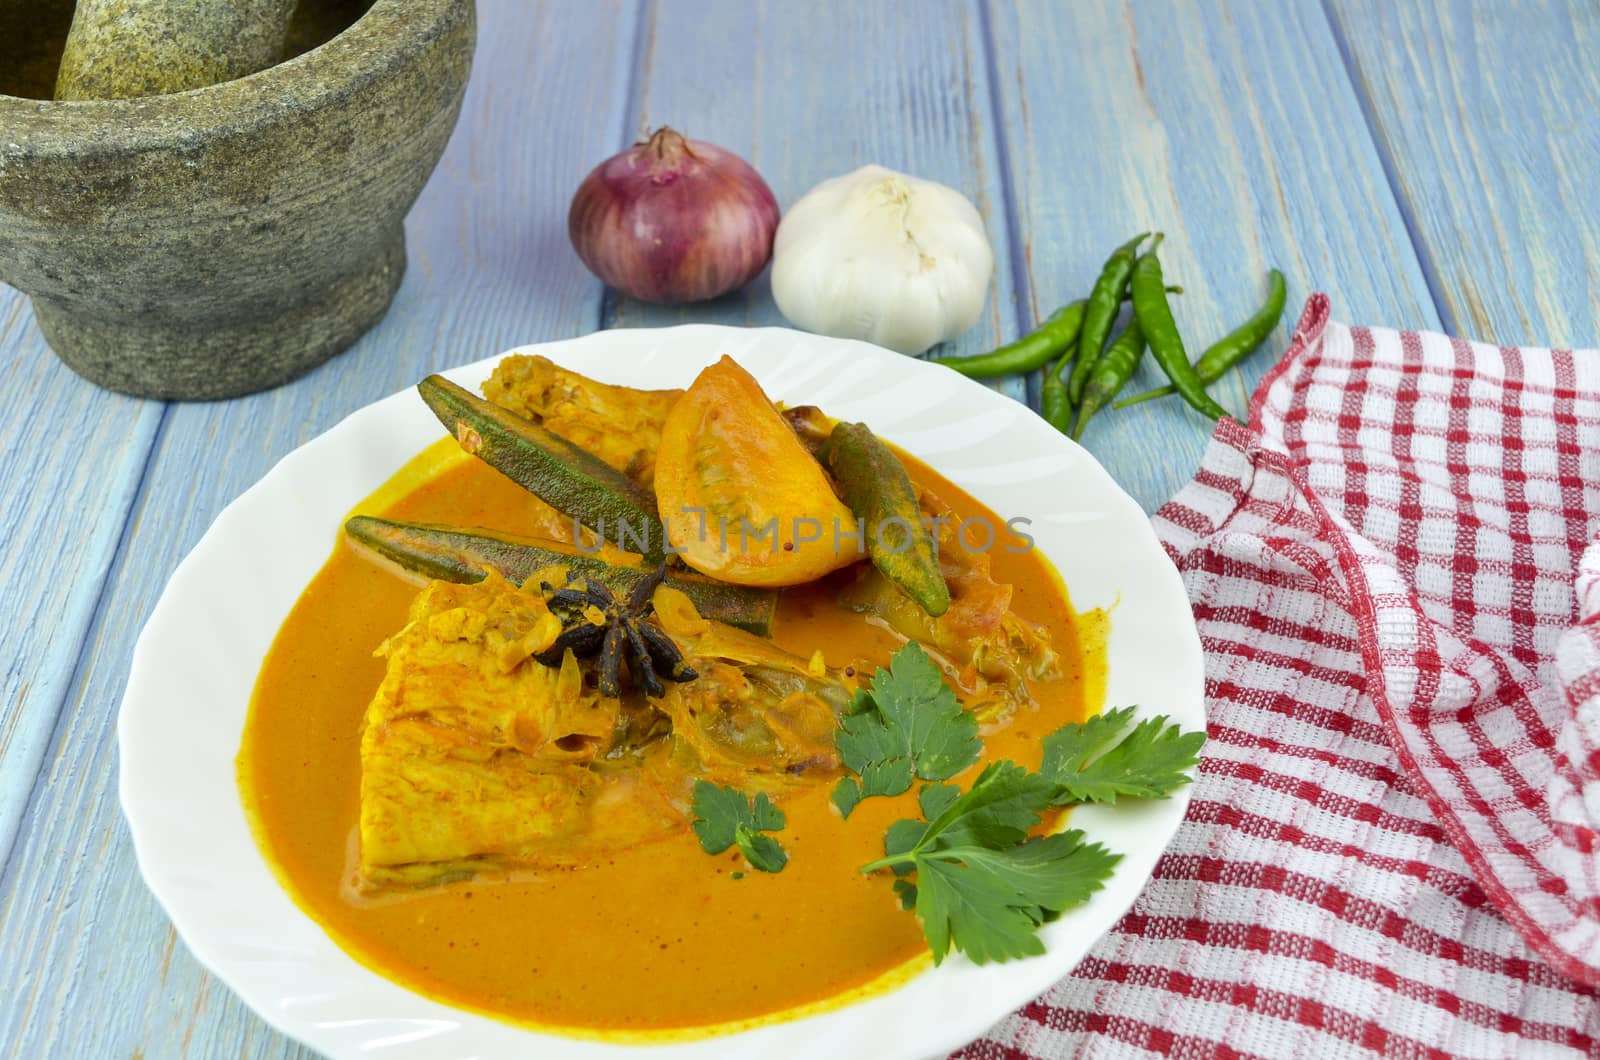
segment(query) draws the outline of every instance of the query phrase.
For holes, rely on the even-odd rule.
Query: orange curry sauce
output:
[[[239,757],[241,793],[268,861],[297,902],[358,960],[395,982],[447,1003],[563,1033],[627,1040],[670,1038],[726,1030],[832,1006],[897,984],[929,963],[918,921],[899,907],[887,878],[861,876],[857,867],[881,854],[886,826],[916,812],[913,797],[866,799],[846,821],[829,802],[829,783],[782,799],[788,866],[775,876],[748,870],[735,850],[710,858],[690,832],[624,852],[605,863],[506,881],[469,881],[379,900],[362,899],[352,890],[359,779],[358,745],[363,712],[385,672],[373,649],[403,625],[419,583],[342,542],[291,611],[261,669]],[[1014,611],[1048,628],[1061,659],[1063,678],[1034,687],[1036,705],[984,734],[986,760],[1006,758],[1037,768],[1040,737],[1098,705],[1103,687],[1104,613],[1074,614],[1058,576],[1041,554],[993,552],[994,577],[1015,586]],[[479,461],[436,459],[430,474],[397,477],[365,511],[399,519],[524,531],[533,500]],[[866,657],[884,665],[898,642],[865,618],[804,590],[784,595],[773,634],[780,645],[805,657],[820,647],[831,666]],[[965,517],[994,514],[917,460],[906,458],[908,470]]]

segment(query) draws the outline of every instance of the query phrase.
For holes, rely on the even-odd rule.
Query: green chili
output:
[[[1188,357],[1168,303],[1161,265],[1156,253],[1162,238],[1158,233],[1148,251],[1138,257],[1129,281],[1135,315],[1153,357],[1179,393],[1193,408],[1214,419],[1220,419],[1229,413],[1208,395]]]
[[[1115,250],[1106,261],[1089,297],[1079,335],[1079,350],[1081,355],[1068,381],[1068,393],[1074,405],[1081,400],[1083,389],[1102,351],[1118,312],[1134,266],[1138,247],[1149,234],[1142,233]]]
[[[1035,330],[1013,342],[981,354],[944,359],[937,362],[972,378],[978,378],[1025,373],[1044,366],[1063,352],[1074,347],[1088,300],[1080,299],[1059,308]],[[1183,294],[1182,286],[1169,285],[1167,291],[1173,294]],[[1124,291],[1123,301],[1129,296]]]
[[[1028,372],[1041,367],[1072,346],[1080,330],[1087,300],[1080,299],[1063,306],[1053,313],[1036,329],[1013,342],[981,354],[945,359],[938,362],[972,378],[979,378]]]
[[[1074,356],[1074,348],[1069,347],[1058,360],[1046,368],[1041,387],[1041,414],[1046,421],[1063,433],[1067,433],[1071,425],[1072,405],[1067,392],[1067,385],[1062,375],[1067,365]]]
[[[1267,299],[1260,309],[1244,323],[1205,350],[1195,363],[1195,371],[1202,384],[1208,386],[1219,379],[1231,368],[1257,349],[1277,326],[1286,303],[1286,287],[1283,273],[1273,268],[1268,274],[1269,290]],[[1112,408],[1119,409],[1176,393],[1174,386],[1168,385],[1146,391],[1117,402]]]
[[[1081,436],[1090,418],[1113,400],[1133,375],[1145,351],[1145,340],[1138,320],[1136,317],[1107,348],[1098,361],[1085,387],[1082,401],[1078,410],[1078,418],[1071,436],[1076,440]]]

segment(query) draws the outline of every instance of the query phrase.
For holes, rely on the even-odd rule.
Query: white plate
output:
[[[258,668],[290,606],[330,554],[343,515],[442,431],[413,391],[369,405],[291,454],[225,510],[173,575],[138,642],[119,719],[121,797],[143,876],[195,956],[273,1026],[331,1057],[448,1058],[527,1056],[593,1059],[640,1048],[540,1034],[425,998],[372,972],[344,952],[282,890],[254,841],[236,788],[234,762]],[[1142,714],[1167,713],[1188,729],[1204,728],[1201,650],[1185,591],[1143,513],[1088,454],[1020,405],[946,369],[865,344],[784,330],[688,326],[657,330],[612,331],[526,349],[605,381],[648,387],[685,386],[702,366],[730,353],[779,401],[818,404],[834,416],[861,421],[932,465],[1003,517],[1030,516],[1035,540],[1062,573],[1076,607],[1112,606],[1108,703],[1143,703]],[[1124,855],[1107,887],[1090,902],[1044,928],[1045,956],[978,968],[958,956],[889,993],[832,1012],[723,1037],[647,1047],[659,1057],[926,1057],[961,1046],[1066,975],[1132,903],[1185,814],[1187,787],[1167,801],[1075,810],[1073,824]],[[497,357],[446,374],[474,390],[487,377]]]

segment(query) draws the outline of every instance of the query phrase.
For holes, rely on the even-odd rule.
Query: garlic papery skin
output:
[[[784,213],[775,237],[771,285],[779,309],[790,322],[809,331],[838,337],[863,339],[906,354],[917,354],[967,331],[983,312],[993,271],[993,253],[976,207],[951,187],[870,165],[817,185]]]

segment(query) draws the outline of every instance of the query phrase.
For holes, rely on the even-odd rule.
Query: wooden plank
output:
[[[20,292],[0,286],[0,364],[7,365],[7,384],[0,392],[0,627],[6,631],[0,639],[0,866],[6,861],[55,726],[160,421],[163,406],[102,391],[69,372],[47,347]]]
[[[1286,344],[1302,301],[1315,289],[1329,292],[1338,317],[1357,322],[1436,327],[1438,318],[1325,17],[1315,2],[1170,4],[1159,0],[1126,3],[1054,5],[995,3],[992,12],[997,85],[1027,269],[1022,288],[1029,313],[1041,316],[1089,290],[1108,251],[1142,229],[1166,232],[1161,254],[1169,279],[1186,287],[1174,310],[1194,354],[1252,312],[1264,295],[1265,269],[1276,264],[1288,277],[1291,304],[1266,350],[1216,389],[1221,403],[1242,414],[1252,386]],[[1153,510],[1188,480],[1200,460],[1211,425],[1173,399],[1108,414],[1090,425],[1083,442],[1146,510]],[[1130,393],[1164,381],[1148,361],[1129,386]]]
[[[1310,3],[1178,9],[1154,1],[1102,12],[1097,5],[930,9],[901,25],[892,12],[815,13],[796,26],[785,9],[729,7],[721,21],[670,3],[649,24],[669,44],[640,49],[642,104],[625,106],[638,12],[616,6],[591,14],[566,4],[526,14],[509,0],[480,4],[483,32],[473,89],[457,141],[411,220],[413,272],[390,319],[352,352],[293,388],[237,403],[178,409],[167,426],[67,698],[67,710],[26,820],[27,831],[0,884],[0,951],[12,956],[0,993],[0,1036],[21,1056],[302,1056],[258,1022],[190,960],[137,878],[115,804],[112,726],[130,645],[168,573],[221,505],[261,474],[275,458],[369,399],[406,385],[431,367],[468,360],[513,342],[585,332],[602,312],[599,290],[565,247],[564,204],[583,172],[648,121],[670,121],[750,154],[786,203],[820,178],[872,159],[946,180],[980,199],[1003,270],[986,319],[964,348],[981,346],[1088,285],[1106,250],[1142,224],[1159,223],[1170,233],[1169,271],[1188,285],[1179,320],[1201,336],[1219,331],[1253,307],[1266,263],[1283,265],[1297,301],[1313,284],[1329,291],[1346,319],[1431,326],[1438,322],[1322,11]],[[1143,409],[1097,422],[1086,441],[1148,507],[1170,493],[1198,458],[1205,425],[1176,408]],[[772,322],[762,290],[684,315],[617,303],[604,318],[629,325],[683,319]],[[1009,246],[1004,172],[1017,182],[1016,216],[1030,239]],[[1026,273],[1021,306],[1007,304],[1012,260]],[[1265,358],[1231,384],[1236,409]],[[749,62],[747,80],[717,72],[725,62]],[[703,39],[760,42],[753,48],[694,43]],[[13,497],[7,466],[0,462],[0,496]],[[983,73],[983,54],[997,55],[993,81]],[[1004,122],[990,119],[991,92]]]
[[[1432,285],[1453,333],[1508,345],[1592,346],[1600,337],[1600,219],[1594,182],[1600,170],[1600,68],[1600,9],[1590,0],[1543,3],[1487,3],[1459,0],[1438,4],[1393,3],[1388,0],[1330,0],[1329,9],[1395,181]]]
[[[87,640],[73,632],[70,645],[84,645],[82,662],[3,885],[0,909],[0,1039],[19,1057],[309,1056],[260,1022],[189,957],[137,874],[116,797],[114,722],[132,644],[170,572],[224,504],[258,478],[283,454],[371,400],[413,383],[428,371],[480,357],[514,344],[586,333],[598,318],[601,288],[565,248],[564,203],[585,170],[620,138],[637,11],[631,3],[529,5],[506,0],[481,4],[477,67],[459,129],[409,223],[411,270],[388,318],[351,350],[295,385],[235,402],[174,407],[153,457],[128,533]],[[55,519],[79,521],[101,501],[78,487]],[[73,414],[104,415],[104,406],[56,399]],[[26,568],[36,578],[50,558]]]
[[[757,167],[785,209],[821,181],[873,162],[954,187],[972,199],[983,215],[995,253],[996,269],[984,315],[971,331],[937,350],[939,356],[982,351],[1016,334],[1015,283],[979,5],[973,2],[913,4],[840,4],[821,12],[811,5],[730,0],[660,0],[648,12],[640,71],[640,100],[629,137],[648,127],[668,125],[739,153]],[[657,307],[619,296],[608,300],[608,326],[659,326],[687,322],[783,326],[765,273],[748,287],[707,305]],[[999,385],[1013,397],[1026,397],[1021,379]]]

